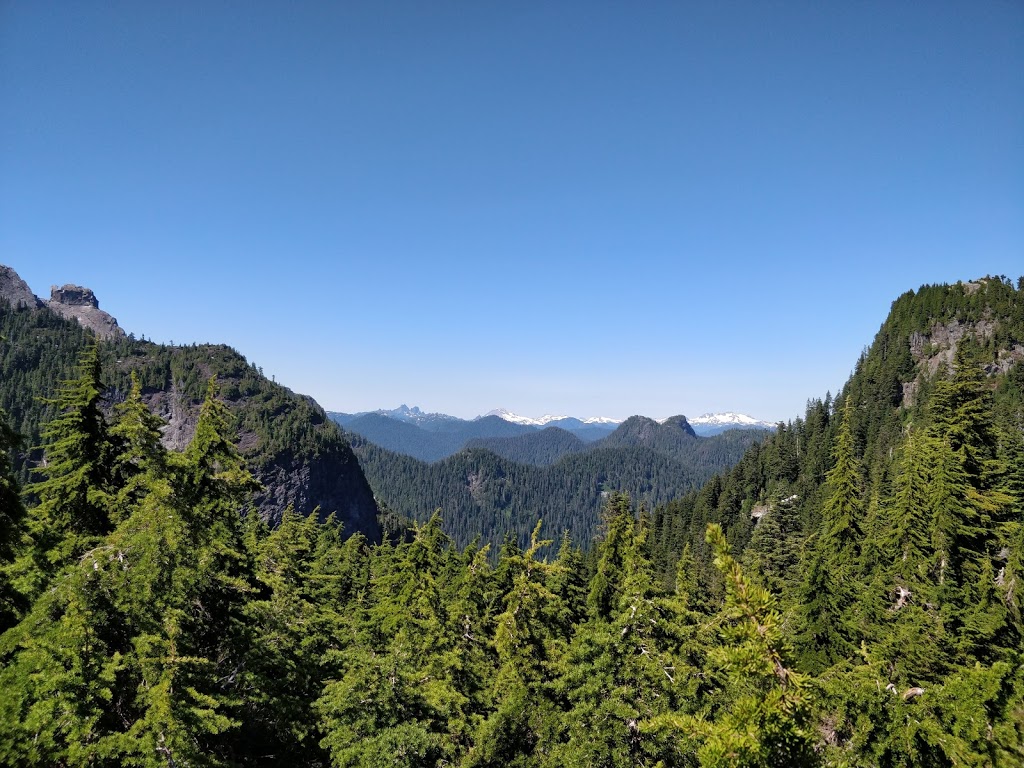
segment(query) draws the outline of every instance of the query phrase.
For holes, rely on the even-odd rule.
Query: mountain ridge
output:
[[[121,332],[112,316],[57,311],[54,305],[100,311],[93,291],[72,284],[54,289],[50,303],[36,298],[13,269],[0,266],[0,363],[5,374],[0,383],[0,403],[29,447],[40,445],[41,426],[57,415],[51,399],[59,382],[73,378],[78,357],[90,343],[98,343],[104,378],[106,404],[110,409],[124,398],[129,388],[129,374],[134,370],[141,379],[143,402],[166,422],[160,441],[169,449],[182,450],[192,439],[207,380],[216,374],[221,398],[236,421],[237,446],[263,487],[255,496],[255,507],[264,518],[275,523],[289,507],[306,516],[316,511],[322,518],[335,511],[348,533],[363,532],[372,542],[381,538],[377,507],[368,484],[343,433],[312,398],[298,394],[267,379],[237,351],[223,344],[171,346],[133,339]],[[19,458],[22,471],[42,460],[38,450],[30,449]],[[98,331],[90,325],[90,317],[100,323]]]

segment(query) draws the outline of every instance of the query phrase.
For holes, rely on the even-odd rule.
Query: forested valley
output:
[[[445,530],[445,509],[377,540],[327,514],[254,514],[263,486],[254,468],[287,451],[288,441],[258,409],[231,409],[225,380],[189,373],[201,402],[188,444],[171,451],[160,440],[167,427],[145,402],[155,383],[104,342],[75,345],[75,367],[41,404],[28,407],[15,390],[45,387],[51,345],[35,345],[31,364],[10,337],[4,340],[2,457],[0,494],[0,762],[8,765],[611,766],[1020,766],[1024,756],[1024,283],[986,277],[975,282],[924,287],[901,296],[841,391],[807,403],[806,414],[749,447],[735,466],[677,498],[648,505],[608,488],[594,537],[577,535],[526,509],[514,510],[531,535],[508,525],[502,544],[455,542]],[[244,365],[238,376],[286,411],[307,451],[339,450],[331,433],[309,429],[301,418],[322,419],[322,411],[280,394]],[[52,322],[9,309],[5,329]],[[38,430],[39,452],[18,437]],[[238,431],[262,437],[247,449]]]

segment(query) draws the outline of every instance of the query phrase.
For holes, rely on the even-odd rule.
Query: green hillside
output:
[[[128,337],[98,340],[99,361],[102,367],[104,409],[109,412],[130,391],[129,375],[134,371],[140,378],[145,404],[168,422],[161,435],[166,446],[182,451],[192,438],[208,378],[218,377],[220,398],[227,404],[240,449],[263,487],[255,502],[263,517],[277,520],[288,505],[301,514],[336,512],[350,531],[361,531],[375,541],[379,534],[375,503],[356,460],[342,433],[315,402],[272,382],[239,353],[223,345],[167,346]],[[12,426],[23,438],[20,451],[15,454],[17,473],[22,482],[28,478],[28,467],[40,459],[42,425],[58,414],[54,399],[61,382],[73,377],[77,359],[94,339],[91,333],[45,308],[12,308],[0,300],[0,405],[10,416]]]
[[[929,286],[900,298],[840,394],[809,402],[805,416],[749,446],[736,466],[670,501],[646,507],[611,489],[590,486],[564,462],[586,461],[590,479],[605,459],[628,472],[607,482],[652,482],[679,467],[649,443],[702,444],[676,424],[633,423],[635,445],[601,448],[543,468],[505,462],[487,451],[465,451],[431,466],[356,442],[361,462],[417,479],[409,493],[453,492],[467,483],[473,502],[497,514],[475,520],[484,539],[523,525],[552,497],[550,512],[594,493],[603,500],[594,544],[585,552],[551,522],[535,526],[524,544],[507,535],[496,553],[478,541],[460,547],[443,529],[453,522],[433,513],[400,540],[373,545],[360,533],[345,538],[335,519],[284,513],[273,527],[243,511],[258,489],[235,430],[246,422],[207,382],[186,450],[168,451],[160,437],[170,427],[147,407],[140,374],[123,391],[104,385],[100,350],[85,349],[50,399],[39,433],[45,473],[34,473],[22,496],[14,469],[15,433],[0,428],[0,762],[15,766],[240,766],[610,768],[745,768],[839,766],[871,768],[1015,768],[1024,762],[1024,281],[988,279],[954,286]],[[199,377],[236,359],[227,349],[199,347],[190,361]],[[112,365],[135,349],[146,360],[163,359],[128,341]],[[471,535],[469,514],[454,521],[457,536]],[[247,394],[239,369],[237,397]],[[146,377],[162,369],[138,365]]]

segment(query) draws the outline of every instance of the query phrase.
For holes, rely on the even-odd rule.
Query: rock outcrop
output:
[[[22,307],[37,308],[42,306],[42,302],[34,295],[29,287],[12,268],[0,264],[0,297],[13,307]]]
[[[276,525],[288,507],[305,517],[316,512],[321,520],[333,513],[344,526],[346,533],[362,532],[371,542],[379,542],[381,537],[377,506],[371,489],[351,448],[336,425],[328,420],[319,405],[307,399],[316,412],[314,430],[322,431],[318,449],[312,453],[283,449],[250,465],[262,488],[254,497],[254,507],[269,524]],[[194,435],[199,415],[200,403],[190,398],[173,381],[167,389],[153,390],[143,394],[148,408],[167,422],[161,441],[167,449],[184,451]],[[259,435],[242,429],[238,435],[238,449],[246,456],[260,445]],[[249,406],[244,398],[225,401],[229,408],[238,414]],[[218,381],[230,388],[236,381],[231,374],[221,370]],[[204,371],[204,377],[215,371]],[[187,354],[189,350],[183,350],[178,354]],[[282,416],[271,414],[271,419]]]
[[[62,287],[52,286],[50,300],[45,304],[53,311],[69,319],[73,319],[102,338],[110,338],[124,335],[115,318],[99,308],[98,300],[92,290],[76,285],[66,284]]]

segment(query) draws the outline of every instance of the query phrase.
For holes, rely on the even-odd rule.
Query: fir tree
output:
[[[707,539],[715,554],[715,566],[725,577],[726,599],[723,617],[722,644],[711,656],[726,672],[724,711],[718,712],[712,722],[694,718],[691,725],[703,742],[699,750],[700,764],[706,768],[713,766],[804,766],[818,763],[808,725],[810,710],[805,678],[792,668],[790,654],[774,599],[766,590],[750,583],[744,576],[739,565],[730,555],[725,537],[718,525],[708,527]]]
[[[494,625],[494,643],[497,659],[497,669],[491,680],[490,711],[473,735],[473,744],[464,761],[464,766],[537,766],[536,746],[551,743],[557,730],[558,712],[546,684],[552,669],[562,655],[567,637],[562,634],[564,609],[558,596],[547,587],[553,573],[563,566],[550,565],[536,559],[538,551],[552,542],[539,539],[540,526],[539,522],[532,535],[529,548],[523,553],[505,547],[498,570],[503,570],[511,577],[511,585],[501,600],[504,610],[496,617]]]
[[[625,497],[609,501],[608,535],[599,547],[597,572],[591,582],[591,619],[578,630],[566,654],[556,689],[567,702],[561,743],[545,750],[549,766],[616,766],[655,765],[659,760],[676,761],[680,745],[660,728],[645,729],[643,725],[676,710],[694,693],[692,670],[684,663],[681,651],[684,639],[681,603],[655,582],[646,553],[646,528],[633,524],[633,511]],[[603,608],[613,598],[609,609]]]
[[[58,397],[49,401],[59,409],[59,415],[44,428],[44,463],[37,472],[45,478],[32,485],[29,490],[40,500],[30,513],[30,529],[33,540],[36,579],[26,587],[30,595],[38,594],[45,579],[80,556],[112,529],[110,513],[112,504],[110,483],[112,450],[106,422],[101,408],[102,384],[98,348],[94,345],[87,348],[78,362],[78,378],[64,382]]]
[[[123,519],[146,492],[146,478],[165,474],[166,453],[160,442],[161,430],[167,423],[151,412],[143,401],[141,384],[137,373],[133,371],[130,378],[131,388],[125,401],[114,407],[115,420],[109,431],[113,454],[111,464],[112,483],[115,493],[112,518],[115,523]]]
[[[826,477],[823,489],[825,495],[818,532],[810,542],[803,582],[799,594],[799,611],[802,627],[800,642],[803,657],[810,668],[820,670],[853,652],[857,621],[852,614],[859,556],[863,511],[863,481],[860,464],[854,452],[852,421],[853,406],[851,394],[847,393],[843,406],[842,417],[833,451],[834,464]]]

